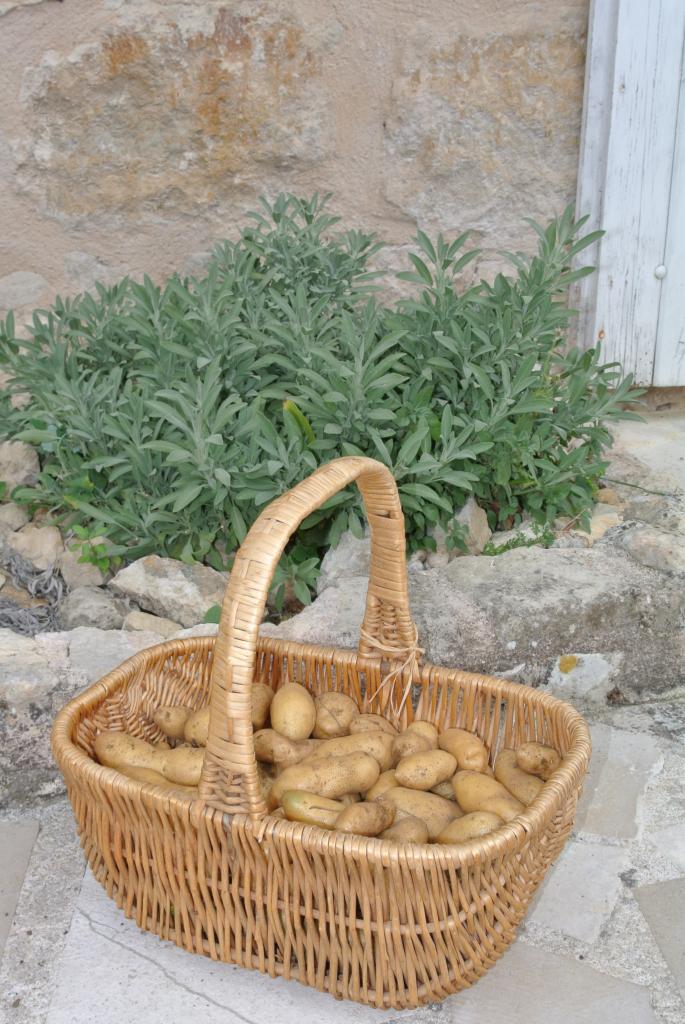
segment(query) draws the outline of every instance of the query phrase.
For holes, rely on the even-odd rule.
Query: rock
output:
[[[33,564],[36,569],[45,570],[55,566],[63,552],[63,544],[60,532],[55,526],[39,526],[29,523],[17,532],[9,534],[8,542],[13,549]]]
[[[407,569],[408,573],[424,571],[426,567],[426,560],[429,553],[423,549],[415,552],[407,559]]]
[[[685,534],[677,534],[646,525],[632,528],[625,532],[621,538],[622,547],[640,564],[664,571],[680,573],[685,572]]]
[[[50,292],[49,284],[41,275],[28,271],[15,271],[0,278],[0,310],[3,314],[18,307],[34,306],[38,305],[42,297]]]
[[[563,532],[558,535],[553,542],[552,547],[565,549],[574,548],[586,548],[592,545],[589,535],[581,532],[582,531],[573,531]]]
[[[548,680],[548,690],[563,699],[582,704],[605,704],[609,693],[617,684],[623,662],[623,655],[619,652],[604,655],[595,653],[585,654],[571,654],[560,656],[554,665]]]
[[[447,567],[409,575],[410,606],[429,662],[494,674],[522,668],[517,677],[527,682],[546,678],[557,658],[575,651],[608,655],[623,654],[619,689],[629,698],[674,687],[683,676],[685,590],[677,578],[638,564],[618,547],[603,544],[587,549],[517,548],[490,559],[467,556],[453,560]],[[345,647],[357,646],[366,590],[359,578],[344,578],[326,589],[308,608],[273,629],[274,636]]]
[[[87,684],[98,679],[138,651],[160,641],[159,637],[149,633],[129,633],[81,627],[69,632],[43,633],[31,638],[19,635],[10,630],[0,629],[0,807],[18,803],[31,804],[64,791],[63,781],[50,753],[50,735],[56,712]]]
[[[4,574],[0,573],[0,588],[1,590],[4,586],[6,582],[6,577]]]
[[[176,560],[155,555],[149,555],[134,562],[117,573],[109,584],[113,591],[132,600],[143,609],[156,615],[180,622],[182,626],[188,627],[201,622],[209,608],[222,602],[229,573],[220,573],[210,567],[198,563],[188,564]]]
[[[623,503],[616,490],[610,487],[606,487],[604,488],[600,488],[597,493],[597,501],[601,504],[621,507]]]
[[[128,613],[124,619],[123,624],[124,630],[133,631],[138,631],[142,630],[151,632],[157,634],[161,637],[168,638],[177,634],[182,628],[180,624],[169,619],[157,616],[144,612],[134,610]]]
[[[90,626],[106,630],[119,629],[123,624],[127,611],[125,602],[115,597],[106,590],[93,586],[81,586],[71,591],[59,604],[58,613],[59,624],[65,630],[83,626]]]
[[[24,506],[20,506],[13,502],[8,502],[0,506],[0,526],[12,531],[16,531],[20,529],[29,522],[29,516]]]
[[[321,593],[329,586],[341,578],[352,576],[368,576],[370,565],[370,536],[365,536],[358,540],[350,531],[346,531],[341,537],[336,547],[328,549],[322,561],[320,574],[317,580],[317,593]]]
[[[437,569],[446,567],[450,561],[450,554],[444,546],[439,548],[435,551],[428,551],[426,558],[426,566],[430,569]],[[440,530],[440,533],[435,538],[438,546],[442,540],[443,545],[445,536],[444,531]]]
[[[7,488],[6,495],[9,495],[14,487],[34,485],[37,481],[40,468],[37,453],[31,446],[23,442],[15,441],[1,441],[0,446],[0,481],[5,483]]]
[[[99,587],[104,583],[105,579],[104,575],[99,568],[91,563],[80,561],[81,553],[79,549],[74,550],[65,548],[59,557],[56,565],[69,589],[73,590],[80,587]]]
[[[622,520],[622,516],[613,505],[607,505],[597,504],[593,510],[590,523],[590,538],[593,543],[602,538],[608,530],[620,524]]]
[[[676,981],[681,997],[685,1002],[685,935],[682,924],[685,919],[685,878],[678,878],[639,887],[635,890],[635,896],[642,912],[646,919],[662,954]]]
[[[497,531],[491,534],[488,543],[492,548],[497,549],[509,545],[518,543],[519,546],[523,546],[523,541],[527,544],[534,544],[539,538],[543,531],[542,527],[530,521],[510,530],[502,531]]]
[[[624,521],[635,521],[648,524],[657,528],[677,533],[685,533],[685,495],[680,494],[670,495],[632,494],[625,504],[624,511]]]
[[[469,497],[466,503],[455,517],[455,522],[463,528],[464,536],[468,553],[472,555],[480,554],[492,535],[488,523],[487,516],[484,510],[478,506],[473,497]]]

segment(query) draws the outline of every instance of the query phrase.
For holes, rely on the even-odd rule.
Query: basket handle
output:
[[[362,656],[405,656],[405,665],[416,671],[416,630],[409,611],[405,547],[404,520],[395,480],[386,466],[370,458],[353,456],[336,459],[320,467],[309,477],[272,502],[255,521],[236,556],[222,606],[220,623],[214,651],[210,691],[209,733],[199,795],[209,806],[226,813],[247,813],[258,818],[267,812],[261,795],[255,757],[251,719],[251,691],[255,669],[258,634],[272,578],[286,544],[301,522],[322,504],[350,483],[356,480],[364,502],[371,535],[371,562],[365,614],[358,651]],[[402,683],[402,672],[395,671],[395,687]]]

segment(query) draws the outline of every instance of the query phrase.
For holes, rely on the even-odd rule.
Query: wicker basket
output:
[[[256,521],[237,556],[225,597],[218,635],[170,641],[137,654],[69,703],[58,715],[53,732],[53,753],[63,772],[86,856],[94,874],[117,904],[138,926],[193,952],[301,982],[330,994],[381,1008],[409,1008],[442,998],[474,983],[508,947],[538,885],[569,834],[590,751],[589,732],[583,719],[569,706],[534,689],[493,678],[425,664],[418,666],[415,629],[408,608],[403,517],[394,480],[386,468],[371,459],[352,457],[330,462],[269,506]],[[363,710],[381,713],[403,726],[414,717],[475,731],[493,751],[535,739],[554,746],[565,758],[561,767],[523,814],[486,837],[455,846],[404,845],[336,833],[268,816],[259,788],[250,722],[251,684],[260,679],[276,689],[287,679],[300,681],[314,694],[333,689],[351,694]],[[358,652],[257,636],[273,571],[290,535],[310,512],[355,479],[362,493],[371,529],[372,558],[365,616]],[[210,732],[199,797],[193,800],[129,778],[93,760],[93,741],[101,729],[122,729],[152,741],[162,737],[151,720],[156,706],[174,704],[200,706],[210,701]],[[401,705],[411,682],[413,699]]]

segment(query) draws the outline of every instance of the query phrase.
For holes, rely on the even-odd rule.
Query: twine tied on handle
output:
[[[396,710],[397,715],[401,714],[410,693],[412,684],[419,668],[420,658],[426,651],[418,645],[418,632],[415,624],[413,630],[414,634],[412,642],[408,645],[396,646],[380,640],[361,628],[360,635],[363,640],[378,653],[400,663],[397,666],[386,673],[376,690],[368,699],[372,700],[391,683],[407,674],[407,680],[399,707]]]

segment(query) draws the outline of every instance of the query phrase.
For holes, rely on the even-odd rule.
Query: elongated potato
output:
[[[314,758],[318,759],[327,756],[337,757],[358,751],[362,751],[374,757],[378,763],[381,771],[387,771],[392,766],[392,748],[393,740],[391,735],[378,731],[345,736],[321,741],[315,752],[307,758],[308,762]]]
[[[166,778],[173,782],[186,786],[198,786],[200,779],[205,753],[204,748],[178,747],[174,750],[159,753],[159,769]]]
[[[159,785],[166,787],[170,786],[169,780],[158,771],[148,768],[133,765],[129,766],[124,766],[119,769],[121,773],[130,778],[137,781]]]
[[[487,834],[496,829],[503,823],[503,819],[496,814],[484,811],[476,811],[467,814],[460,818],[450,822],[437,838],[437,842],[441,844],[460,843]]]
[[[527,772],[533,774],[546,781],[550,778],[562,762],[560,756],[554,748],[535,742],[528,742],[521,745],[516,751],[516,758],[518,767]]]
[[[331,691],[319,695],[315,698],[316,718],[313,734],[314,737],[324,739],[344,736],[349,734],[351,721],[358,715],[358,708],[356,702],[346,694]]]
[[[271,727],[283,736],[295,741],[304,740],[310,736],[314,727],[316,719],[316,708],[311,694],[301,685],[297,683],[286,683],[275,693],[270,706]]]
[[[100,733],[96,738],[94,744],[95,755],[100,763],[106,766],[119,769],[126,767],[135,766],[160,771],[160,759],[172,751],[160,751],[145,741],[121,731],[112,730]]]
[[[456,761],[452,755],[442,750],[431,750],[404,757],[395,767],[395,775],[398,786],[425,791],[453,776],[456,771],[457,765]]]
[[[376,800],[385,793],[388,789],[396,787],[398,784],[396,780],[394,770],[390,769],[382,773],[375,784],[371,787],[365,795],[365,800],[370,801]]]
[[[453,787],[458,804],[467,813],[483,810],[492,812],[499,815],[503,820],[508,821],[525,810],[524,805],[519,801],[497,780],[481,773],[465,770],[457,772],[453,778]]]
[[[432,749],[436,749],[438,746],[439,733],[437,727],[430,722],[419,720],[415,720],[407,726],[404,732],[413,735],[417,734],[424,737],[429,742]]]
[[[363,802],[349,806],[342,811],[335,820],[335,831],[361,835],[369,837],[377,836],[391,825],[395,817],[396,809],[394,805],[382,800],[371,802]]]
[[[427,827],[429,840],[434,840],[452,819],[461,816],[461,811],[455,802],[446,800],[432,793],[400,787],[387,791],[382,798],[394,804],[397,810],[396,819],[408,816],[417,817],[424,821]]]
[[[258,682],[253,684],[251,696],[251,718],[253,730],[260,730],[265,727],[269,714],[270,706],[273,699],[274,693],[271,687],[264,683]]]
[[[541,779],[522,770],[516,763],[517,756],[515,750],[502,750],[497,756],[494,767],[495,778],[504,785],[510,793],[525,805],[531,804],[544,785]]]
[[[295,764],[314,753],[321,742],[317,740],[309,739],[299,741],[294,741],[282,736],[273,729],[268,728],[255,732],[253,738],[256,757],[258,761],[285,767]]]
[[[180,706],[163,706],[157,709],[153,716],[153,721],[166,736],[173,739],[183,739],[185,724],[189,716],[193,713],[191,707]]]
[[[196,746],[206,747],[208,738],[209,720],[210,709],[208,705],[193,712],[186,721],[184,729],[184,738],[186,742],[191,743]]]
[[[488,764],[488,751],[481,739],[468,731],[456,728],[451,728],[444,731],[439,738],[439,747],[449,753],[456,759],[459,770],[471,770],[484,773]]]
[[[323,797],[315,793],[299,790],[288,790],[283,793],[281,805],[288,820],[306,823],[329,829],[333,828],[337,818],[344,809],[344,805],[338,801]]]
[[[416,753],[428,751],[433,749],[430,740],[425,736],[417,732],[410,732],[406,730],[393,739],[391,751],[392,757],[392,762],[395,766],[403,759]]]
[[[354,717],[350,724],[349,732],[352,734],[369,731],[383,731],[393,736],[397,735],[397,729],[388,720],[381,716],[373,713],[362,713]]]
[[[269,793],[268,804],[271,808],[279,804],[284,792],[294,789],[317,793],[322,796],[335,799],[349,793],[365,792],[375,783],[380,773],[378,762],[370,755],[361,751],[357,751],[343,756],[330,756],[293,765],[285,769],[274,782]]]
[[[428,827],[425,821],[415,816],[408,815],[394,821],[392,825],[381,833],[381,838],[391,840],[400,843],[410,843],[419,844],[428,842]]]

